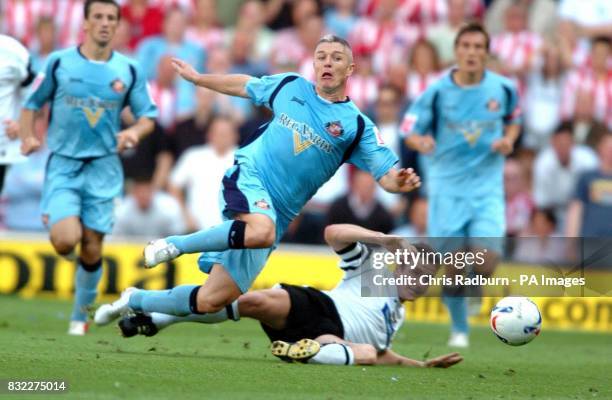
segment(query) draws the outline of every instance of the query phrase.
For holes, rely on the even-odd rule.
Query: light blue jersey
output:
[[[117,142],[116,135],[120,130],[120,113],[125,106],[129,105],[136,118],[145,117],[155,118],[157,113],[156,108],[148,92],[144,75],[134,61],[114,51],[107,62],[92,61],[84,57],[76,46],[50,54],[45,66],[36,79],[31,93],[25,105],[27,109],[38,110],[47,102],[51,102],[51,113],[48,134],[48,146],[52,153],[71,158],[80,159],[101,157],[116,153]]]
[[[503,196],[503,172],[504,156],[492,150],[491,145],[503,136],[505,125],[520,124],[520,111],[518,107],[518,93],[513,83],[508,79],[490,71],[486,71],[482,80],[479,84],[471,86],[459,86],[454,82],[451,71],[429,87],[415,102],[410,108],[402,125],[402,131],[405,135],[414,134],[422,135],[431,134],[436,142],[435,152],[425,157],[428,193],[438,195],[448,195],[462,197],[474,197],[486,195]]]
[[[398,160],[397,156],[384,145],[374,124],[348,99],[342,102],[332,103],[318,96],[312,83],[295,74],[280,74],[251,79],[246,86],[248,94],[256,105],[264,105],[273,111],[274,117],[269,123],[259,128],[236,154],[237,163],[245,163],[256,166],[260,179],[269,194],[275,210],[287,219],[293,219],[322,185],[333,176],[341,164],[347,161],[372,174],[376,180],[385,175]]]

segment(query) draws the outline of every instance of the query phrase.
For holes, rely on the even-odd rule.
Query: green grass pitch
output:
[[[115,327],[93,328],[87,337],[69,337],[66,333],[70,303],[53,300],[26,300],[5,296],[0,298],[0,379],[34,380],[39,379],[63,379],[69,382],[69,392],[57,395],[0,395],[0,400],[11,398],[96,399],[419,399],[611,399],[612,395],[610,368],[612,363],[612,335],[549,331],[544,320],[543,333],[533,343],[515,349],[502,343],[485,327],[474,328],[471,348],[463,352],[464,362],[450,369],[423,369],[389,366],[344,367],[291,364],[282,363],[268,353],[266,337],[255,322],[248,320],[213,325],[185,324],[171,327],[152,338],[122,339]],[[432,356],[451,351],[444,344],[447,337],[447,327],[442,325],[406,323],[399,333],[393,346],[395,351],[420,360],[427,352]]]

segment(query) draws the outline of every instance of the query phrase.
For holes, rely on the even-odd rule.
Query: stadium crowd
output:
[[[151,93],[160,111],[155,131],[136,147],[121,154],[126,178],[126,195],[117,207],[114,235],[154,238],[207,228],[221,221],[216,198],[224,171],[233,164],[233,151],[246,137],[269,118],[268,109],[254,108],[248,100],[226,96],[196,87],[177,77],[170,62],[172,56],[184,59],[202,72],[247,74],[257,76],[295,70],[307,78],[313,78],[312,53],[319,38],[327,32],[348,38],[354,52],[356,69],[347,86],[350,98],[375,121],[386,144],[401,156],[402,164],[417,169],[427,185],[427,177],[418,154],[407,149],[399,133],[404,112],[432,81],[453,66],[454,35],[466,20],[482,20],[491,35],[491,58],[489,68],[511,78],[520,90],[523,122],[521,139],[505,166],[507,236],[612,236],[612,2],[608,0],[238,0],[122,0],[122,20],[113,47],[137,60],[148,78]],[[289,229],[284,241],[303,243],[322,243],[326,223],[354,223],[370,229],[410,236],[425,236],[427,203],[424,192],[406,197],[382,192],[369,175],[345,165],[315,196]],[[83,0],[2,0],[0,32],[17,38],[31,51],[33,70],[41,69],[49,52],[80,43]],[[2,229],[19,231],[43,231],[39,206],[47,154],[44,150],[9,169],[0,205]],[[37,135],[45,137],[47,114],[37,117]],[[518,254],[534,254],[529,248],[517,247]],[[127,110],[122,117],[127,123],[133,118]]]

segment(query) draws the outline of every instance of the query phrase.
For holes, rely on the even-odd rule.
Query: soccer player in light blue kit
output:
[[[135,146],[141,138],[152,130],[157,111],[148,92],[144,76],[134,61],[112,50],[111,42],[119,22],[119,7],[114,0],[87,0],[84,5],[84,23],[85,39],[81,45],[52,53],[48,58],[46,66],[38,76],[22,113],[21,122],[22,153],[27,155],[40,148],[40,143],[33,133],[34,113],[46,103],[51,103],[51,114],[47,140],[51,153],[47,165],[41,206],[44,220],[50,228],[50,240],[57,253],[64,256],[72,253],[76,245],[80,243],[80,254],[75,280],[75,301],[68,334],[83,335],[87,330],[87,309],[96,298],[98,285],[102,272],[101,265],[102,243],[104,235],[112,230],[113,200],[122,193],[123,173],[118,153],[126,148]],[[120,132],[120,112],[128,105],[138,122],[131,127]]]
[[[486,263],[475,267],[475,272],[486,276],[492,273],[501,250],[501,241],[505,234],[505,212],[503,186],[503,174],[504,156],[511,152],[520,132],[520,121],[517,91],[511,81],[486,69],[485,65],[488,57],[489,35],[479,24],[468,24],[459,31],[455,40],[456,67],[429,87],[411,107],[401,125],[407,146],[425,155],[426,185],[429,200],[428,235],[432,237],[457,239],[437,240],[438,250],[446,251],[466,248],[487,249]],[[443,299],[449,310],[453,322],[449,346],[468,347],[467,299],[461,288],[444,287]],[[453,273],[461,272],[451,267]]]
[[[196,84],[221,93],[249,98],[257,105],[264,105],[273,111],[274,117],[270,122],[260,127],[236,153],[234,166],[227,171],[222,182],[221,201],[225,222],[206,230],[183,236],[173,236],[150,243],[145,249],[145,264],[150,267],[187,253],[203,252],[199,260],[200,269],[210,274],[203,286],[185,285],[166,291],[127,290],[117,302],[99,307],[94,320],[101,325],[109,323],[129,308],[135,311],[156,312],[179,316],[208,313],[203,318],[218,312],[236,313],[230,304],[249,289],[290,222],[324,182],[328,180],[344,162],[350,162],[371,173],[385,190],[393,192],[407,192],[419,186],[419,178],[410,170],[393,168],[398,158],[383,143],[374,125],[345,95],[346,83],[354,68],[350,47],[345,40],[331,35],[322,38],[315,49],[314,64],[316,84],[292,73],[255,78],[245,75],[201,75],[181,60],[174,60],[175,68],[182,77]]]

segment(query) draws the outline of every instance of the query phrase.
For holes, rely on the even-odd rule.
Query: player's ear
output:
[[[351,76],[353,74],[355,65],[353,62],[350,62],[350,63],[347,70],[347,75],[346,73],[347,78]]]

